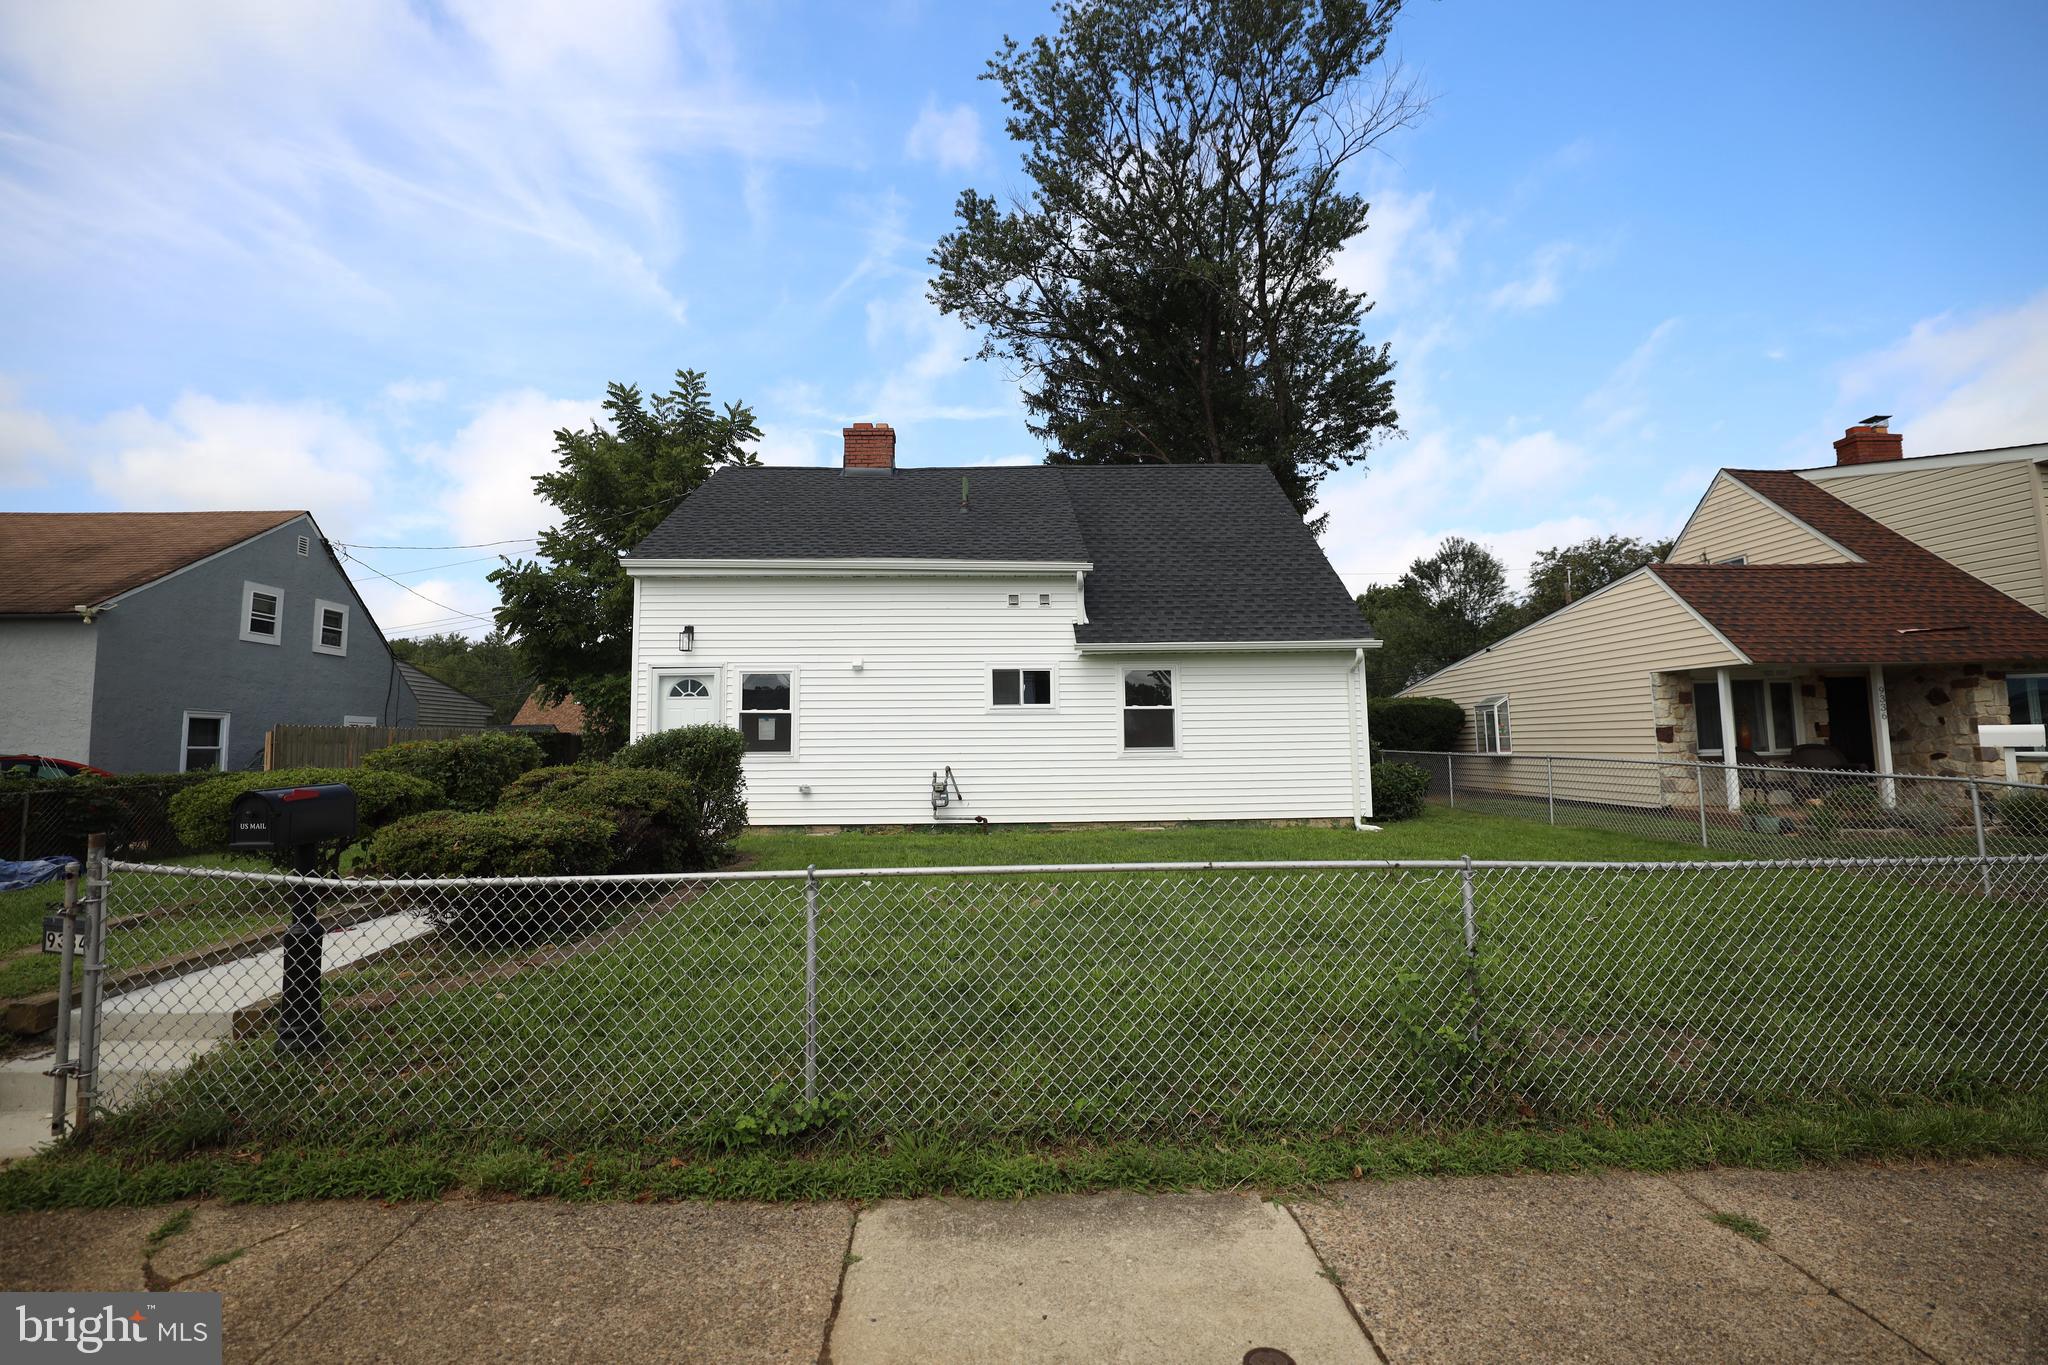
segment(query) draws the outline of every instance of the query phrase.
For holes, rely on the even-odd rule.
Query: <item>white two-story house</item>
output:
[[[1346,818],[1361,825],[1372,813],[1364,666],[1374,641],[1350,594],[1264,466],[895,468],[895,434],[886,424],[848,427],[843,468],[750,467],[721,469],[625,559],[635,585],[631,734],[705,722],[737,727],[747,739],[748,810],[757,825]]]

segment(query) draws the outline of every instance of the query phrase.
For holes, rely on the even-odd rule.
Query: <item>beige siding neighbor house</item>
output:
[[[1460,747],[1478,754],[1592,756],[1666,761],[1659,790],[1665,804],[1698,803],[1698,778],[1710,775],[1734,803],[1736,773],[1710,773],[1703,765],[1756,764],[2002,778],[2005,756],[1978,744],[1980,725],[2048,721],[2048,444],[1904,459],[1900,436],[1873,418],[1838,440],[1835,466],[1803,471],[1719,470],[1668,557],[1411,686],[1402,694],[1450,697],[1469,713]],[[2044,769],[2036,763],[2020,770],[2038,782]]]

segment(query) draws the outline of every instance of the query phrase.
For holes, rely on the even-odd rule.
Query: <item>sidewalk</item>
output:
[[[1281,1206],[1251,1194],[1103,1195],[992,1203],[957,1200],[886,1201],[876,1205],[578,1204],[460,1200],[413,1205],[194,1206],[190,1224],[151,1252],[146,1241],[178,1207],[10,1215],[0,1219],[0,1285],[12,1289],[206,1289],[225,1295],[228,1361],[829,1361],[836,1365],[923,1361],[1239,1362],[1262,1346],[1299,1362],[1747,1360],[2048,1361],[2048,1170],[2017,1164],[1351,1183]]]

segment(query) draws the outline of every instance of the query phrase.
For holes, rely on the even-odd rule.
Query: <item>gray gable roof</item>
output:
[[[455,728],[483,728],[489,724],[491,713],[489,704],[460,691],[407,662],[395,660],[397,669],[416,699],[418,724],[422,726],[441,726]]]
[[[1074,627],[1081,645],[1361,641],[1373,635],[1351,596],[1267,468],[1248,464],[1149,466],[1040,466],[900,469],[886,473],[786,467],[727,468],[718,472],[629,554],[626,559],[939,559],[1091,564],[1086,591],[1087,623]],[[967,479],[967,507],[961,507],[961,478]]]

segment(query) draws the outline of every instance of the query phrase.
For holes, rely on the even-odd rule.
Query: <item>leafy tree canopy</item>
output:
[[[478,640],[453,632],[390,640],[392,654],[454,688],[489,704],[493,724],[506,724],[512,720],[530,690],[533,681],[518,647],[501,629],[495,629]]]
[[[1522,602],[1523,621],[1533,621],[1606,586],[1647,565],[1663,560],[1671,550],[1672,540],[1651,541],[1633,536],[1593,537],[1575,544],[1539,551],[1530,569],[1529,588]]]
[[[632,589],[618,557],[648,535],[682,500],[721,467],[759,463],[748,447],[761,436],[752,411],[740,402],[714,408],[703,372],[678,370],[671,390],[647,400],[635,386],[609,384],[604,419],[583,430],[563,429],[554,433],[558,468],[533,479],[542,497],[559,511],[559,522],[538,539],[539,561],[509,560],[490,576],[502,594],[496,622],[516,639],[540,690],[553,702],[573,692],[586,713],[585,747],[602,753],[626,735]]]
[[[1396,427],[1389,348],[1368,343],[1361,329],[1370,301],[1334,279],[1336,254],[1366,226],[1367,201],[1339,187],[1344,167],[1421,110],[1413,91],[1382,63],[1400,0],[1067,0],[1057,33],[1022,45],[1007,39],[986,73],[1000,88],[1033,192],[1008,207],[969,188],[957,198],[957,227],[934,247],[930,299],[983,333],[979,356],[1004,360],[1021,374],[1033,431],[1052,446],[1051,463],[1265,462],[1305,516],[1326,474],[1364,459],[1372,440]]]

